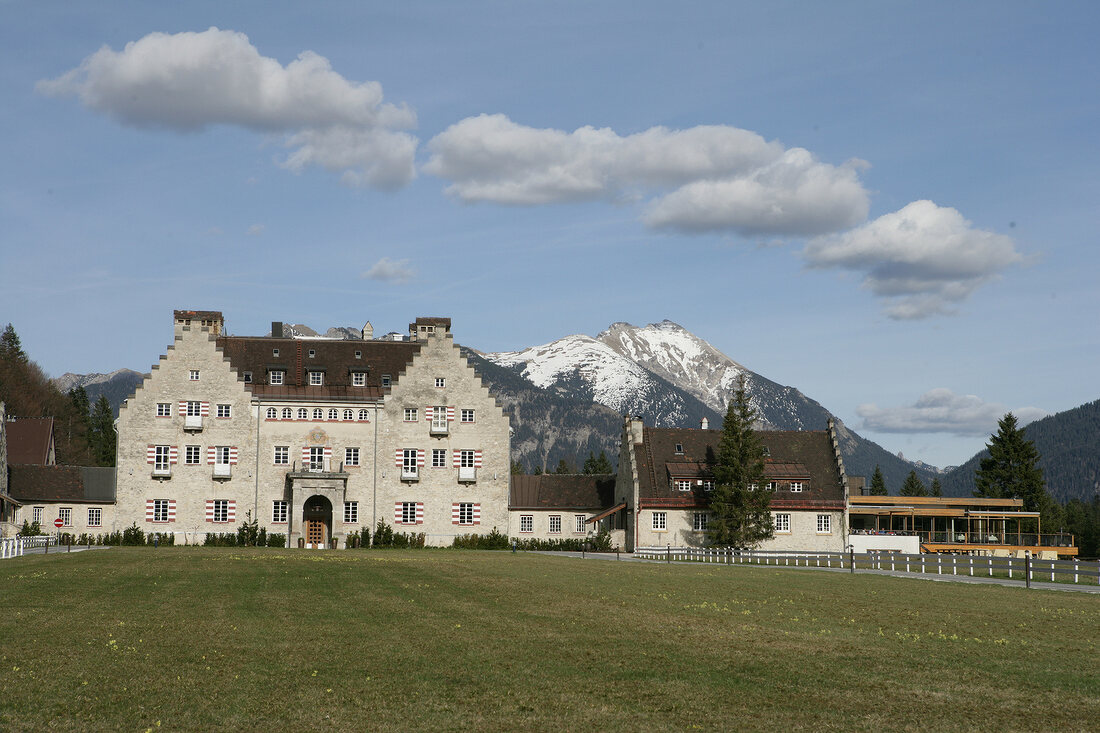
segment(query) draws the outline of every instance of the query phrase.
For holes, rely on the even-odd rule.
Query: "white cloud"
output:
[[[802,253],[812,267],[848,269],[865,273],[863,284],[876,295],[888,299],[887,315],[896,319],[913,319],[952,312],[954,305],[966,299],[980,286],[997,277],[1002,270],[1022,260],[1010,237],[974,228],[956,209],[921,200],[912,202],[900,210],[883,216],[849,232],[813,239]]]
[[[383,257],[368,270],[362,274],[362,278],[388,282],[403,283],[408,281],[416,275],[416,271],[409,264],[409,259],[391,260],[387,257]]]
[[[249,236],[257,236],[263,233],[265,229],[265,225],[257,223],[248,227],[246,234]]]
[[[787,149],[750,131],[728,126],[699,126],[682,131],[658,127],[622,137],[612,130],[583,127],[572,132],[523,126],[498,113],[463,119],[429,141],[431,156],[423,171],[449,180],[448,193],[466,202],[530,205],[589,200],[628,200],[647,195],[658,195],[644,219],[648,225],[691,232],[722,230],[755,235],[797,235],[822,234],[857,224],[867,216],[867,195],[853,166],[836,167],[820,163],[805,149]]]
[[[978,436],[992,434],[997,428],[998,421],[1009,411],[1003,404],[986,402],[974,395],[958,395],[946,388],[936,388],[922,395],[914,405],[894,408],[880,408],[873,403],[860,405],[855,412],[863,419],[862,429],[887,433],[947,433],[962,436]],[[1021,426],[1048,415],[1046,411],[1032,407],[1024,407],[1011,410]]]
[[[223,123],[261,132],[287,134],[287,144],[296,149],[284,165],[296,169],[310,162],[344,174],[346,183],[390,187],[406,184],[414,175],[415,137],[398,131],[416,126],[416,117],[407,107],[384,102],[379,82],[352,82],[333,71],[327,59],[307,50],[284,67],[274,58],[261,56],[245,34],[212,28],[205,31],[172,34],[152,33],[127,45],[120,53],[105,46],[59,78],[38,82],[37,90],[48,95],[78,97],[85,106],[131,126],[192,132]]]

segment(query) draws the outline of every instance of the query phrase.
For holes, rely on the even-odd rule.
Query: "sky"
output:
[[[599,2],[283,2],[94,3],[0,0],[0,321],[13,323],[28,354],[50,375],[149,369],[170,342],[173,308],[221,310],[236,335],[265,335],[273,321],[402,331],[418,315],[450,315],[457,342],[485,351],[516,350],[576,333],[597,334],[612,323],[675,321],[769,380],[796,387],[885,449],[941,466],[961,463],[982,447],[1006,410],[1027,421],[1097,400],[1100,360],[1097,232],[1100,158],[1100,5],[1089,2]]]

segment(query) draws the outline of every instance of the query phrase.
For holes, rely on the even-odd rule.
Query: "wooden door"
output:
[[[306,527],[306,543],[317,547],[322,546],[325,540],[324,535],[324,522],[316,519],[310,519],[305,521]]]

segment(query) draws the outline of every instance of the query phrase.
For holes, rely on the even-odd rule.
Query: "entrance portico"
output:
[[[289,512],[288,517],[288,534],[289,546],[296,547],[300,538],[305,547],[319,549],[331,546],[331,540],[335,535],[334,515],[337,507],[342,507],[345,499],[348,474],[342,471],[329,472],[305,470],[288,472],[286,489]]]

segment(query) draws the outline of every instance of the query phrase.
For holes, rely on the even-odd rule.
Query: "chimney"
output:
[[[365,324],[362,329],[362,340],[369,340],[373,339],[373,328],[372,324],[368,320]]]
[[[271,326],[271,338],[283,338],[283,323],[278,321],[272,321]]]
[[[708,430],[709,428],[709,422],[708,418],[704,416],[701,420],[701,429],[704,430]]]

